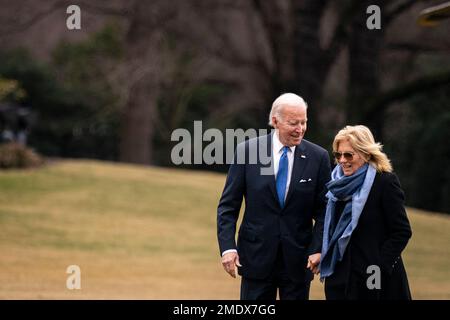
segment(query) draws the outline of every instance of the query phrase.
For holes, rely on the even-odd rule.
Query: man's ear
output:
[[[274,116],[272,116],[272,123],[274,128],[277,128],[278,126],[278,119]]]

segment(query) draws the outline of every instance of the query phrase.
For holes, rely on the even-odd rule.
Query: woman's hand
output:
[[[317,253],[309,256],[308,259],[307,268],[311,270],[312,273],[317,275],[320,271],[319,266],[321,257],[321,253]]]

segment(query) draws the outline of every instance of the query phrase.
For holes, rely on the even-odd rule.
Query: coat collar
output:
[[[292,195],[295,188],[295,184],[299,181],[302,176],[308,162],[308,157],[306,149],[306,142],[305,144],[302,138],[302,142],[296,148],[294,156],[294,161],[289,188],[285,203],[285,207],[288,203],[288,202]]]
[[[306,148],[306,144],[302,139],[301,143],[295,147],[294,155],[294,159],[291,177],[291,179],[287,196],[286,195],[285,208],[288,204],[288,202],[292,195],[293,191],[295,188],[295,183],[299,180],[303,173],[306,167],[308,160],[308,156]],[[278,198],[276,188],[275,173],[271,177],[270,188],[277,203],[278,203]],[[268,138],[268,150],[273,158],[272,149],[272,145],[274,138],[275,130]]]

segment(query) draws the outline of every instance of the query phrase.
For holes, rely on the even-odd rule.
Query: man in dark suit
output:
[[[310,281],[314,278],[311,272],[317,273],[320,257],[326,200],[325,195],[326,191],[325,184],[330,178],[330,160],[326,150],[304,139],[307,121],[307,105],[301,97],[291,93],[286,93],[277,98],[273,103],[269,118],[269,124],[276,129],[272,134],[249,140],[238,145],[234,161],[230,166],[225,186],[218,207],[217,225],[218,229],[218,238],[223,267],[231,276],[236,277],[236,266],[241,277],[241,299],[247,300],[266,299],[276,299],[278,288],[280,299],[305,300],[309,298]],[[270,168],[262,162],[260,156],[256,162],[249,161],[257,149],[265,146],[270,157]],[[245,209],[236,244],[235,238],[236,228],[243,197],[245,201]]]

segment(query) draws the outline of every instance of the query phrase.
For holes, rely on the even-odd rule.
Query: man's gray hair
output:
[[[280,117],[280,113],[282,109],[286,106],[302,107],[304,106],[306,110],[308,108],[307,104],[303,99],[303,98],[293,93],[285,93],[281,95],[272,103],[272,108],[269,115],[269,125],[273,127],[272,117]]]

